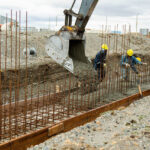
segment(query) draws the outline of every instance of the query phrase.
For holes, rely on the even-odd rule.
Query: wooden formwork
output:
[[[38,130],[29,134],[27,134],[18,138],[11,140],[10,141],[6,143],[0,144],[0,150],[26,150],[28,147],[33,146],[39,144],[43,142],[51,137],[60,133],[66,132],[72,129],[85,124],[94,120],[98,117],[99,117],[101,113],[103,113],[107,111],[114,110],[122,106],[126,106],[125,107],[129,105],[135,101],[140,99],[141,97],[139,93],[134,95],[133,95],[117,101],[111,103],[98,108],[92,110],[82,114],[75,117],[70,118],[59,123],[51,127],[47,127],[40,130]],[[144,97],[150,95],[150,90],[149,90],[142,92],[143,96]]]

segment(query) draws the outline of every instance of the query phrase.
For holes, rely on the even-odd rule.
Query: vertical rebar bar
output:
[[[2,75],[1,62],[1,30],[0,33],[0,142],[2,138],[2,86],[1,88],[2,83],[1,78],[2,78],[1,73]]]
[[[17,105],[18,101],[17,98],[18,100],[17,95],[17,88],[18,90],[17,85],[17,78],[18,80],[17,73],[17,47],[18,49],[17,44],[17,33],[18,35],[17,31],[18,33],[17,29],[17,26],[18,22],[17,24],[18,15],[16,11],[16,20],[15,24],[16,22],[15,29],[15,57],[14,55],[15,61],[15,69],[14,67],[15,73],[15,81],[14,79],[15,85],[14,84],[15,90],[15,109],[16,107],[15,114],[15,134],[18,135],[18,103]]]
[[[25,70],[25,98],[24,102],[25,100],[24,113],[24,133],[26,133],[26,129],[27,125],[26,127],[27,123],[27,82],[28,78],[27,80],[28,76],[28,67],[27,69],[28,65],[28,38],[27,40],[28,34],[28,15],[26,11],[26,55]]]
[[[7,40],[8,34],[8,30],[7,32],[8,28],[7,30],[8,20],[8,16],[6,13],[6,30],[5,35],[6,33],[5,37],[5,41],[6,39],[5,44],[5,63],[4,78],[4,87],[6,90],[7,86],[7,51],[8,49],[7,44],[8,40],[7,42],[8,38]],[[7,127],[6,121],[6,117],[5,116],[6,112],[5,105],[4,106],[4,138],[6,135],[6,125]],[[3,104],[6,104],[7,103],[7,99],[5,94],[4,96],[4,100]]]

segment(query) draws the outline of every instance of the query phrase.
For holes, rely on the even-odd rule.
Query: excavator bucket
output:
[[[80,63],[82,63],[85,65],[91,65],[90,68],[92,68],[92,66],[90,62],[86,56],[85,55],[85,40],[84,36],[81,40],[81,38],[73,37],[73,36],[70,32],[66,31],[65,31],[63,32],[62,32],[58,35],[54,35],[49,37],[46,47],[46,51],[49,56],[55,61],[59,64],[64,67],[69,71],[73,73],[78,72],[76,71],[81,71],[77,65]],[[85,67],[84,69],[86,69]]]
[[[84,37],[85,28],[91,16],[98,1],[99,0],[82,0],[80,9],[78,14],[75,13],[72,9],[76,1],[77,0],[74,0],[72,5],[70,9],[68,10],[64,10],[65,18],[65,26],[62,27],[56,35],[51,36],[48,40],[46,47],[46,50],[49,56],[58,63],[74,74],[77,72],[79,73],[84,69],[91,71],[90,70],[94,71],[92,64],[85,55],[85,35]],[[76,17],[75,25],[72,26],[72,17]]]
[[[97,84],[98,86],[99,82],[97,79],[97,73],[93,67],[92,63],[85,55],[85,38],[84,31],[85,33],[85,28],[89,20],[98,1],[99,0],[82,0],[81,6],[78,14],[75,13],[72,9],[74,5],[76,0],[74,0],[70,10],[64,10],[65,18],[65,24],[59,31],[59,32],[52,36],[50,36],[47,42],[46,47],[46,51],[49,56],[55,61],[62,66],[75,75],[76,79],[77,77],[79,81],[80,84],[81,82],[81,94],[88,93],[89,91],[93,91],[97,89]],[[76,17],[75,25],[72,25],[72,17]]]

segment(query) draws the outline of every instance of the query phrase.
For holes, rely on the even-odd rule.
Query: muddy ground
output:
[[[82,72],[76,72],[75,76],[73,75],[69,75],[69,72],[55,62],[46,54],[45,49],[45,45],[49,36],[53,34],[53,32],[48,32],[28,33],[27,39],[28,47],[35,47],[37,51],[37,56],[33,57],[28,57],[28,60],[23,54],[23,50],[26,46],[26,35],[23,33],[21,33],[20,38],[13,33],[13,37],[8,31],[7,37],[7,42],[6,37],[5,32],[2,32],[1,43],[1,71],[2,87],[3,91],[2,97],[4,97],[4,101],[6,101],[5,99],[10,97],[10,89],[12,92],[11,98],[14,102],[15,99],[24,99],[26,93],[23,91],[27,90],[28,93],[27,96],[29,98],[33,95],[34,98],[38,95],[48,94],[47,93],[51,87],[51,91],[55,92],[56,89],[55,86],[59,85],[63,86],[66,81],[68,89],[69,85],[69,77],[71,77],[70,79],[75,81],[72,86],[75,86],[79,82],[90,80],[91,75],[93,81],[93,77],[98,75],[92,72],[88,69],[87,65],[80,62],[76,60],[76,68]],[[120,63],[121,54],[123,47],[128,48],[129,44],[131,44],[131,47],[135,50],[136,54],[140,53],[141,58],[146,62],[150,61],[149,60],[150,44],[150,39],[140,36],[136,36],[130,35],[130,39],[128,35],[120,36],[122,35],[106,35],[92,34],[88,33],[86,36],[86,48],[85,52],[88,57],[92,59],[100,49],[102,43],[106,42],[109,46],[109,54],[107,60],[107,75],[110,76],[110,73],[115,79],[117,75],[116,70],[119,67]],[[17,90],[19,93],[19,98],[15,98]],[[79,75],[83,78],[75,78],[79,76]],[[43,94],[43,89],[45,86],[45,91]],[[20,46],[19,43],[19,38],[20,40]],[[12,38],[12,43],[10,42]],[[85,71],[83,74],[83,69]],[[6,41],[7,43],[7,48],[6,45]],[[92,64],[89,66],[92,67]],[[27,66],[25,65],[27,62]]]
[[[61,67],[49,57],[45,51],[45,47],[47,40],[49,36],[54,34],[54,32],[50,31],[52,32],[43,32],[31,33],[29,32],[27,36],[27,41],[26,38],[26,34],[21,32],[20,37],[14,33],[13,33],[12,37],[10,32],[7,33],[7,41],[6,38],[6,34],[5,32],[1,32],[1,46],[0,44],[1,50],[1,71],[4,72],[7,70],[11,70],[12,74],[14,74],[14,69],[18,71],[19,70],[20,70],[25,73],[25,69],[28,68],[31,70],[38,72],[38,70],[42,70],[43,66],[47,68],[47,66],[53,66],[53,65],[57,68],[56,69]],[[136,55],[141,56],[143,62],[148,60],[145,56],[150,55],[150,39],[147,38],[139,35],[137,36],[131,34],[130,37],[128,34],[124,35],[120,35],[110,34],[106,35],[102,34],[90,33],[86,33],[86,46],[85,53],[87,57],[89,57],[90,60],[94,58],[96,54],[100,49],[103,43],[107,43],[109,47],[108,56],[110,56],[110,60],[112,59],[114,63],[118,64],[118,60],[116,63],[115,61],[112,57],[112,55],[119,55],[125,52],[128,48],[132,48],[135,52]],[[75,69],[76,70],[75,75],[80,75],[83,69],[84,70],[88,70],[94,72],[94,70],[92,64],[85,64],[79,61],[74,61]],[[26,44],[27,42],[27,47],[30,48],[34,47],[35,48],[37,52],[37,56],[33,57],[29,57],[29,55],[27,59],[23,53],[23,49],[26,48]],[[12,43],[11,41],[12,38]],[[7,42],[7,47],[6,45]],[[9,76],[9,71],[8,74]],[[85,77],[80,77],[83,78]]]
[[[103,81],[103,83],[100,82],[97,77],[97,72],[96,74],[92,72],[86,71],[82,71],[81,77],[85,77],[81,79],[77,76],[70,73],[67,70],[53,62],[50,63],[52,64],[42,64],[38,66],[34,67],[30,67],[26,70],[27,69],[14,70],[12,69],[5,72],[1,72],[2,83],[1,88],[2,86],[2,97],[3,103],[7,103],[11,100],[14,101],[19,99],[22,100],[27,96],[29,100],[32,97],[40,96],[42,95],[46,95],[50,93],[56,93],[57,90],[62,91],[68,90],[69,88],[72,89],[77,87],[80,89],[75,92],[71,94],[74,95],[84,95],[87,99],[89,91],[91,96],[92,94],[92,90],[94,95],[99,92],[102,93],[101,89],[102,90],[105,91],[104,88],[106,85],[106,89],[110,89],[110,92],[113,92],[113,84],[117,85],[118,84],[122,87],[123,87],[122,91],[126,89],[126,83],[121,83],[121,75],[120,64],[119,66],[121,55],[112,55],[112,56],[108,58],[107,62],[106,75]],[[139,70],[144,73],[146,69],[150,69],[148,64],[148,66],[141,66]],[[131,84],[131,87],[136,85],[133,78],[129,84]],[[131,70],[131,74],[134,78],[135,72],[134,74]],[[26,94],[25,91],[27,91],[27,95]],[[16,94],[18,95],[16,98]],[[133,84],[130,83],[133,82]],[[110,64],[108,63],[111,62]]]
[[[16,36],[15,32],[14,32],[11,37],[11,32],[7,32],[7,40],[6,38],[6,34],[5,32],[1,32],[1,45],[0,43],[1,51],[1,71],[3,72],[6,70],[18,70],[22,69],[31,68],[35,71],[35,67],[37,70],[43,66],[46,65],[52,66],[51,65],[55,64],[56,68],[58,67],[56,63],[48,56],[45,50],[45,46],[49,37],[55,33],[51,31],[47,32],[40,32],[32,33],[28,32],[27,39],[26,41],[26,35],[25,33],[17,34]],[[110,54],[110,60],[113,54],[119,55],[126,52],[127,49],[132,48],[134,51],[136,55],[141,56],[142,60],[143,61],[147,61],[145,57],[145,56],[150,55],[150,39],[139,35],[137,36],[130,34],[131,35],[125,34],[127,35],[106,34],[86,33],[86,44],[85,53],[87,57],[91,60],[91,59],[95,58],[96,53],[100,50],[102,44],[104,43],[108,44],[109,49],[108,53],[108,57]],[[77,75],[79,71],[82,72],[82,70],[90,70],[94,71],[91,64],[85,64],[79,61],[74,61],[75,65],[76,75]],[[27,60],[26,57],[23,53],[23,49],[27,47],[30,48],[34,47],[35,48],[37,52],[37,56],[28,56]]]

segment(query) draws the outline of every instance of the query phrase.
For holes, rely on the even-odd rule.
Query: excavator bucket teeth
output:
[[[80,63],[88,64],[90,63],[88,59],[85,55],[85,40],[83,39],[76,39],[71,37],[69,33],[64,33],[63,36],[59,35],[54,35],[49,38],[46,47],[46,51],[49,56],[55,61],[59,64],[64,67],[68,70],[73,73],[77,72],[76,68],[77,62],[82,62]]]

